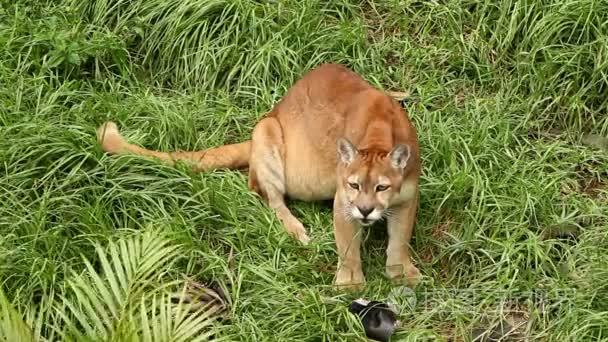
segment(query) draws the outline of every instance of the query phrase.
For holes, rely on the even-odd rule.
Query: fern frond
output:
[[[7,342],[16,341],[35,341],[31,327],[27,324],[20,313],[14,308],[12,303],[5,296],[4,292],[0,287],[0,339]]]
[[[192,308],[195,304],[181,300],[177,303],[171,302],[172,288],[181,283],[166,276],[171,264],[180,258],[180,247],[172,244],[160,234],[154,231],[149,231],[129,238],[111,242],[104,248],[98,244],[94,245],[98,256],[100,272],[90,261],[85,259],[86,271],[82,274],[76,274],[67,282],[68,294],[63,296],[63,306],[59,313],[69,333],[62,337],[68,339],[73,337],[77,340],[164,341],[200,340],[209,336],[214,314],[217,310],[217,305],[208,305]]]

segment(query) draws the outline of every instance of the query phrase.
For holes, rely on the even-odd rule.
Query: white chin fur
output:
[[[382,211],[377,209],[374,209],[366,218],[367,223],[360,222],[364,225],[370,225],[374,222],[382,218]],[[357,207],[354,207],[351,209],[352,217],[360,221],[363,220],[363,216],[359,211]]]
[[[374,209],[370,215],[368,215],[367,219],[373,221],[379,220],[382,216],[382,212],[380,210],[376,209]]]

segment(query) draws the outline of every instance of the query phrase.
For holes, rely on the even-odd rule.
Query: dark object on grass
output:
[[[369,301],[362,299],[358,299],[350,303],[349,310],[350,312],[359,316],[365,331],[367,337],[377,341],[387,342],[394,333],[397,328],[398,324],[396,317],[396,312],[387,304],[377,301]]]
[[[600,149],[606,152],[608,152],[608,137],[604,137],[596,134],[587,134],[582,137],[582,143],[585,145],[595,148]]]
[[[484,328],[479,327],[472,330],[471,337],[473,342],[511,342],[528,341],[521,333],[519,327],[513,325],[504,319],[492,324],[489,324]],[[484,323],[490,323],[489,321]]]
[[[222,321],[229,318],[228,313],[230,305],[230,298],[227,293],[227,289],[223,288],[218,282],[202,283],[189,279],[188,279],[186,283],[185,291],[176,292],[171,296],[172,302],[177,303],[181,302],[189,305],[190,312],[194,312],[198,310],[205,309],[209,314],[213,314],[219,321]]]

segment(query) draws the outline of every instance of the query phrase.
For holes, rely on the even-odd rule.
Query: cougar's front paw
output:
[[[364,274],[360,268],[353,268],[341,267],[336,273],[336,277],[334,283],[335,287],[340,290],[360,290],[364,288],[366,280]]]
[[[304,245],[308,245],[310,243],[310,239],[305,228],[302,223],[298,220],[294,218],[294,219],[290,220],[286,222],[285,227],[288,233],[293,237],[299,241]]]
[[[386,273],[388,277],[394,282],[400,283],[407,282],[411,286],[417,285],[421,278],[421,274],[417,267],[413,263],[409,262],[405,262],[400,264],[390,265],[386,265]]]
[[[296,233],[296,237],[301,244],[302,242],[302,245],[307,245],[309,244],[311,240],[306,231],[307,230],[301,230],[303,231],[299,231]]]

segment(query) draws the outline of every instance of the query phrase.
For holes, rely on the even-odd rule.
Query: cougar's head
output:
[[[367,226],[390,215],[389,205],[400,195],[403,181],[404,171],[410,160],[411,151],[410,146],[403,144],[395,145],[390,152],[373,150],[358,150],[348,139],[342,138],[338,140],[338,151],[339,161],[342,165],[338,174],[338,190],[343,192],[344,203],[343,212],[346,218],[350,220],[355,220],[363,226]]]

